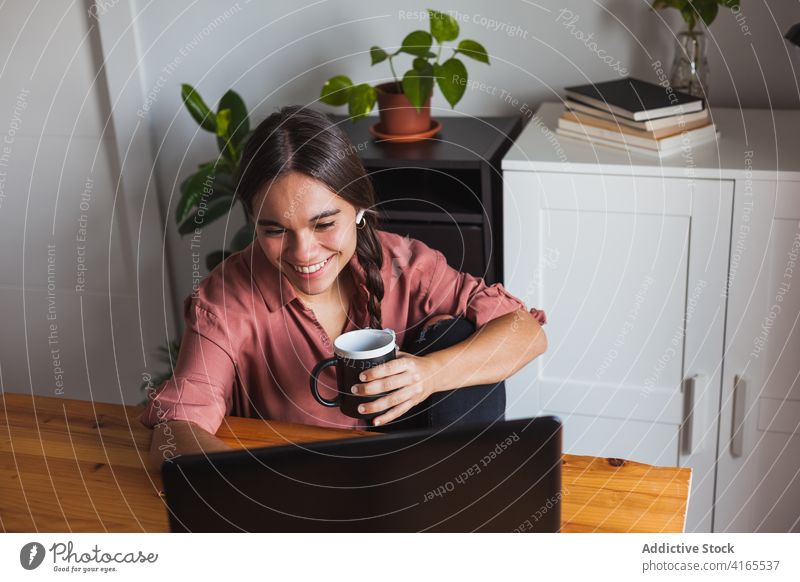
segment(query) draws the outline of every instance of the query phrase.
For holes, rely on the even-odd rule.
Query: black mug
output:
[[[396,340],[394,331],[389,329],[380,330],[367,328],[348,332],[336,338],[334,342],[334,357],[319,362],[313,369],[310,379],[310,386],[312,394],[319,403],[327,407],[339,407],[343,414],[352,418],[370,420],[383,413],[362,414],[358,412],[358,406],[385,396],[386,394],[367,396],[353,394],[351,390],[353,385],[361,382],[358,375],[365,370],[395,359],[396,355]],[[325,367],[336,365],[337,395],[332,399],[326,399],[320,394],[318,386],[318,377]]]

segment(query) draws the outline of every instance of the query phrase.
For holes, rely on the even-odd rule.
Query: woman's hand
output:
[[[359,375],[362,383],[352,386],[353,393],[364,396],[372,396],[387,392],[394,391],[386,396],[359,406],[359,412],[366,414],[388,411],[372,421],[375,426],[382,425],[396,419],[413,407],[427,399],[435,390],[433,379],[437,366],[434,360],[428,357],[421,357],[398,351],[398,358],[364,371]]]

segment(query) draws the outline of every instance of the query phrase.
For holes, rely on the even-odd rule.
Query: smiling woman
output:
[[[372,184],[346,134],[320,112],[293,105],[273,114],[256,129],[244,149],[237,190],[256,228],[254,243],[217,266],[185,302],[186,327],[174,376],[159,389],[140,420],[157,431],[151,448],[155,464],[163,460],[160,445],[170,436],[180,453],[225,448],[214,436],[225,415],[245,416],[327,426],[354,427],[365,423],[343,415],[338,408],[320,407],[309,391],[309,373],[316,363],[333,355],[333,339],[348,331],[369,327],[394,329],[398,346],[414,346],[422,328],[444,318],[458,317],[458,325],[437,326],[438,346],[417,355],[401,351],[393,362],[373,368],[355,389],[359,394],[384,395],[369,405],[376,426],[392,423],[433,396],[498,383],[546,350],[543,312],[524,310],[524,304],[498,284],[487,286],[482,280],[450,268],[443,255],[418,241],[379,230]],[[335,394],[336,378],[331,368],[319,375],[319,385],[329,398]],[[453,328],[448,342],[442,331]],[[441,404],[446,407],[457,399],[449,398]],[[491,417],[502,418],[502,408]]]
[[[269,189],[257,197],[251,204],[256,211],[257,241],[269,261],[287,276],[298,294],[306,304],[323,305],[346,305],[348,296],[339,285],[335,285],[349,258],[353,256],[357,246],[356,223],[364,223],[364,211],[357,211],[352,204],[332,193],[321,182],[295,171],[272,183]],[[373,322],[377,325],[380,315],[378,311]],[[376,262],[370,258],[369,265]],[[383,291],[376,289],[376,295]]]
[[[307,108],[288,107],[264,121],[254,132],[244,152],[237,192],[258,228],[256,240],[269,261],[286,275],[306,302],[332,307],[336,303],[346,316],[345,303],[349,294],[343,293],[341,285],[334,285],[354,252],[365,271],[369,297],[370,327],[381,327],[381,302],[384,292],[380,270],[383,258],[376,228],[378,214],[373,210],[375,199],[372,185],[349,138],[323,114]],[[356,225],[360,232],[356,237]]]

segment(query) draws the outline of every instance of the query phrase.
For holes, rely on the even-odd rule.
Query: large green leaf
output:
[[[230,126],[231,114],[230,110],[224,109],[219,111],[216,115],[217,137],[224,138],[228,136],[229,126]]]
[[[203,170],[210,168],[215,171],[213,187],[215,192],[219,192],[225,194],[232,194],[235,189],[235,179],[231,173],[232,171],[230,163],[222,159],[215,162],[209,162],[201,166],[199,170]]]
[[[451,15],[431,9],[428,9],[430,24],[430,28],[431,34],[440,44],[446,41],[455,40],[459,34],[459,26],[456,20]]]
[[[180,185],[181,198],[176,206],[175,213],[175,221],[179,224],[185,219],[204,194],[203,188],[208,186],[208,182],[215,171],[213,165],[203,167],[202,169],[186,178]]]
[[[214,181],[215,192],[223,194],[233,194],[235,190],[235,180],[233,176],[226,171],[220,168],[215,175],[215,183]]]
[[[377,46],[372,46],[370,49],[371,61],[371,65],[377,64],[387,59],[388,55],[385,50]]]
[[[402,81],[403,91],[404,95],[408,98],[417,111],[421,110],[432,91],[433,85],[433,78],[429,75],[424,75],[415,69],[411,69],[405,73]]]
[[[431,64],[427,59],[420,57],[416,57],[413,61],[413,68],[417,71],[422,74],[427,74],[431,76],[433,75],[433,68]]]
[[[417,56],[423,57],[428,55],[432,42],[432,36],[426,31],[417,30],[410,33],[406,36],[402,42],[401,51]]]
[[[183,181],[180,187],[181,197],[176,209],[175,220],[179,225],[205,196],[207,202],[219,195],[233,195],[234,189],[232,176],[216,170],[214,165],[207,165],[200,170]]]
[[[714,21],[718,13],[718,5],[717,0],[693,0],[693,3],[703,22],[708,26]]]
[[[354,85],[349,77],[343,75],[339,75],[330,78],[325,83],[322,88],[320,96],[320,100],[324,103],[335,106],[340,106],[348,103],[350,89]]]
[[[452,107],[461,99],[466,90],[468,78],[467,70],[463,62],[455,58],[451,58],[440,65],[435,65],[434,70],[437,83],[445,98]]]
[[[245,104],[241,97],[233,90],[229,90],[224,94],[219,103],[218,108],[218,112],[226,109],[230,111],[229,128],[233,145],[236,149],[245,142],[246,138],[250,131],[249,118],[248,112]],[[225,144],[217,140],[221,151],[223,151]]]
[[[203,228],[229,212],[234,199],[232,195],[219,195],[208,200],[206,207],[202,209],[202,201],[194,211],[181,222],[178,228],[179,234],[184,235],[193,232],[195,228]]]
[[[488,54],[485,48],[479,43],[473,40],[465,39],[460,42],[457,50],[464,55],[483,63],[490,64]]]
[[[376,93],[374,88],[367,84],[361,84],[350,88],[348,102],[350,118],[354,121],[367,115],[372,111],[376,101]]]
[[[191,85],[182,84],[182,96],[184,104],[195,121],[204,129],[213,133],[217,131],[214,113],[208,107],[200,96]]]
[[[232,165],[229,161],[223,158],[217,158],[217,159],[203,163],[198,165],[198,171],[205,169],[209,167],[214,169],[218,172],[222,174],[235,174],[236,170],[236,167]]]
[[[217,132],[217,142],[222,156],[234,164],[237,164],[238,153],[230,138],[229,134],[231,119],[231,112],[227,109],[223,109],[216,114]]]

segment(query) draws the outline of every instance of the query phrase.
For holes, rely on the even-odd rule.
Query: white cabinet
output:
[[[800,182],[753,181],[751,191],[743,185],[741,196],[738,190],[733,223],[733,247],[728,305],[728,320],[721,406],[715,525],[715,531],[764,531],[773,532],[800,531],[800,381],[800,231]]]
[[[572,453],[616,457],[659,465],[687,464],[693,467],[694,495],[712,506],[717,431],[715,410],[720,394],[719,356],[723,346],[724,305],[733,185],[731,181],[506,171],[505,178],[504,223],[506,258],[506,283],[510,291],[547,311],[548,352],[507,381],[509,418],[555,413],[563,419],[565,449]],[[711,512],[702,512],[691,519],[709,530],[711,526]]]
[[[504,160],[504,267],[506,287],[531,305],[546,310],[549,350],[507,381],[509,419],[554,413],[563,419],[566,452],[616,457],[660,465],[683,465],[694,469],[686,531],[758,529],[758,520],[766,519],[761,529],[797,529],[800,512],[800,389],[797,384],[800,338],[797,326],[799,290],[786,297],[781,322],[771,326],[770,342],[758,360],[746,367],[748,354],[782,282],[778,279],[800,219],[798,181],[765,186],[760,227],[752,227],[746,253],[735,248],[738,225],[734,212],[741,215],[742,187],[753,188],[753,175],[773,175],[760,167],[778,161],[762,154],[756,165],[735,128],[735,112],[723,111],[716,121],[723,134],[722,142],[659,162],[558,137],[552,131],[561,108],[557,103],[543,105]],[[740,457],[728,452],[734,408],[743,419]],[[732,374],[744,378],[733,402]],[[731,259],[740,254],[742,261],[734,278]],[[766,209],[771,194],[776,215]],[[795,287],[800,286],[800,266],[796,269]],[[760,301],[757,315],[752,313],[753,301]]]

